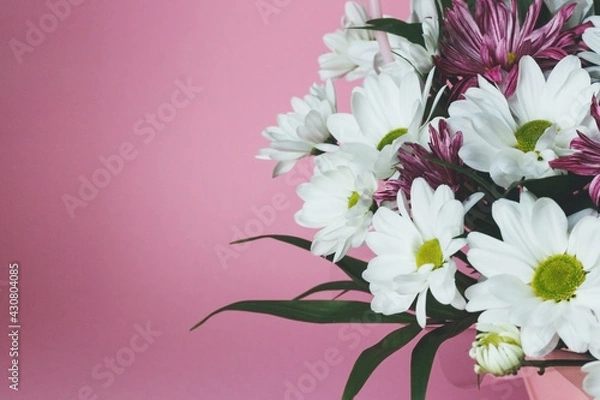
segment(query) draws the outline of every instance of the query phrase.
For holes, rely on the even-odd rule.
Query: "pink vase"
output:
[[[554,368],[547,368],[544,375],[540,376],[535,368],[523,368],[519,374],[524,380],[527,390],[531,400],[588,400],[593,398],[585,393],[582,388],[582,382],[585,376],[579,367],[556,367]],[[545,359],[578,359],[583,357],[578,354],[559,350],[551,353]]]

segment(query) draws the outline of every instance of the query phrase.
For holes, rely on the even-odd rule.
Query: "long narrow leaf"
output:
[[[425,43],[423,35],[422,23],[410,23],[394,18],[380,18],[366,21],[368,25],[359,27],[353,27],[353,29],[363,29],[381,31],[405,38],[411,42],[425,47]]]
[[[518,15],[521,26],[522,25],[525,19],[525,18],[530,6],[534,3],[535,0],[518,0],[516,1],[517,5]]]
[[[294,300],[300,300],[305,298],[313,294],[326,291],[341,291],[345,292],[350,291],[358,291],[363,292],[370,293],[368,290],[353,281],[337,281],[333,282],[328,282],[317,286],[309,290],[294,298]]]
[[[346,256],[336,263],[335,264],[347,275],[354,281],[361,286],[368,289],[368,283],[362,278],[361,274],[367,268],[367,263],[361,260],[352,257]],[[305,239],[287,235],[262,235],[260,236],[252,237],[233,242],[230,244],[238,244],[250,242],[257,240],[268,238],[283,242],[310,251],[311,246],[311,242]],[[332,262],[333,256],[323,257]]]
[[[407,344],[421,332],[421,328],[416,324],[410,324],[389,334],[378,343],[362,352],[355,363],[347,382],[342,399],[345,400],[351,400],[356,396],[372,373],[384,360]]]
[[[474,315],[459,321],[447,324],[430,332],[420,340],[413,350],[411,360],[411,400],[425,400],[427,387],[435,355],[440,345],[445,341],[459,334],[469,328],[476,320],[478,316]]]
[[[231,304],[215,311],[193,326],[190,330],[196,329],[212,317],[225,311],[243,311],[270,315],[297,321],[323,324],[330,323],[412,323],[416,321],[415,317],[407,313],[388,316],[376,314],[371,310],[369,303],[354,301],[310,300],[301,301],[297,300],[283,300],[279,301],[269,300],[260,300],[258,301],[243,301]]]

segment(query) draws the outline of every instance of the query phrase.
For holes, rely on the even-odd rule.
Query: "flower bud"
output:
[[[479,332],[469,352],[470,357],[476,361],[475,370],[476,374],[482,374],[489,373],[499,377],[511,374],[515,374],[520,368],[524,358],[524,354],[521,343],[519,330],[513,325],[509,324],[478,324],[477,329]]]

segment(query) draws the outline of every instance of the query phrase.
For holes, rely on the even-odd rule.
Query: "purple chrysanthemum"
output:
[[[451,98],[456,99],[470,87],[477,85],[477,76],[481,75],[502,87],[507,96],[513,95],[516,86],[519,60],[526,55],[532,56],[543,69],[550,68],[567,55],[575,53],[581,49],[581,34],[591,24],[587,23],[571,29],[565,28],[565,24],[575,10],[576,4],[572,3],[565,6],[544,26],[536,27],[544,0],[535,0],[530,7],[521,26],[517,11],[516,0],[512,0],[511,6],[506,5],[503,0],[480,0],[476,2],[477,6],[475,15],[471,14],[464,0],[453,0],[453,9],[447,9],[440,49],[440,56],[436,57],[435,61],[441,72],[443,80],[449,82],[452,86]]]
[[[553,168],[560,169],[582,176],[594,176],[589,185],[588,191],[591,198],[597,206],[600,206],[600,141],[591,138],[578,131],[577,133],[579,137],[572,140],[569,147],[575,151],[575,153],[550,161],[549,165]],[[600,130],[600,106],[595,98],[591,107],[591,114],[595,121],[598,130]]]
[[[455,193],[460,190],[464,182],[463,176],[453,169],[432,162],[431,159],[437,159],[455,165],[462,165],[462,160],[457,156],[463,142],[462,132],[451,135],[449,127],[445,120],[439,120],[439,130],[432,125],[429,126],[430,142],[430,150],[416,143],[407,143],[398,151],[399,169],[400,175],[399,179],[388,180],[383,189],[376,193],[375,198],[378,203],[385,201],[395,201],[398,191],[402,190],[409,197],[413,181],[420,176],[434,189],[443,184],[448,185]]]
[[[574,154],[556,159],[549,163],[552,168],[562,169],[582,176],[594,176],[589,185],[588,191],[591,198],[597,206],[600,206],[600,141],[594,140],[578,131],[579,138],[574,139],[571,143],[571,148],[577,151]]]

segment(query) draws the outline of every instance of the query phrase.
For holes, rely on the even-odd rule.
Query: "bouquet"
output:
[[[330,323],[365,321],[398,325],[383,341],[363,351],[355,363],[342,397],[352,400],[375,369],[384,359],[415,339],[411,362],[411,399],[424,400],[435,352],[444,341],[472,327],[473,343],[469,352],[476,374],[511,375],[525,367],[578,366],[586,375],[582,388],[595,399],[600,399],[600,180],[600,15],[599,0],[414,0],[408,21],[382,16],[379,1],[372,1],[370,7],[350,1],[346,4],[342,28],[323,37],[330,52],[319,57],[321,83],[315,84],[304,98],[292,98],[292,111],[278,116],[277,124],[262,133],[271,143],[257,154],[260,159],[277,161],[272,175],[278,177],[292,170],[299,160],[310,156],[315,164],[312,179],[296,187],[304,206],[294,216],[299,225],[318,230],[311,241],[280,234],[244,239],[250,241],[267,237],[309,250],[337,265],[350,279],[324,283],[289,301],[243,301],[218,309],[191,329],[197,328],[213,315],[228,310],[256,312],[305,322]],[[333,81],[342,78],[359,82],[352,92],[350,113],[338,111]],[[375,255],[367,261],[347,256],[351,249],[367,245]],[[331,300],[307,300],[308,295],[325,291],[341,292]],[[543,358],[555,350],[580,354],[581,358]],[[371,301],[343,300],[347,292],[365,292]]]

